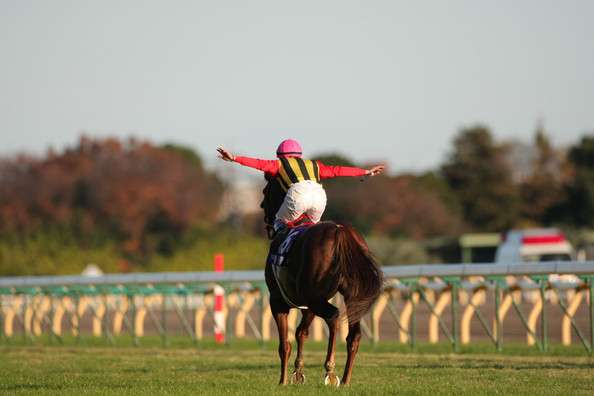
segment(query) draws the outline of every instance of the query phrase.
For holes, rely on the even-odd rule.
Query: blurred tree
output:
[[[369,181],[367,186],[359,186],[355,194],[356,199],[355,207],[361,217],[372,219],[371,230],[375,233],[403,237],[409,237],[417,240],[440,235],[451,235],[460,231],[461,222],[456,214],[448,208],[441,198],[438,192],[427,187],[414,175],[403,174],[394,177],[382,176],[376,177]]]
[[[6,233],[21,233],[28,229],[34,227],[33,220],[29,213],[35,193],[34,183],[31,183],[32,174],[36,159],[29,157],[20,155],[12,159],[0,159],[0,231]]]
[[[414,185],[426,191],[434,192],[444,204],[448,210],[452,212],[452,215],[460,219],[461,222],[462,209],[460,203],[456,194],[441,175],[436,171],[428,171],[418,176],[414,181]]]
[[[534,139],[534,144],[535,154],[529,174],[520,182],[521,204],[521,216],[524,222],[533,225],[537,225],[550,223],[550,217],[552,209],[560,204],[565,198],[565,193],[563,189],[564,175],[563,171],[564,165],[564,158],[563,154],[552,146],[542,126],[539,126],[536,131]]]
[[[505,160],[505,147],[495,143],[487,127],[478,125],[473,127],[461,130],[454,140],[454,148],[446,162],[441,168],[442,173],[450,188],[455,192],[461,205],[465,221],[476,231],[502,231],[514,225],[517,219],[519,206],[519,193],[512,182],[510,169]]]
[[[582,137],[581,141],[569,149],[568,159],[573,168],[574,173],[574,177],[567,185],[567,199],[564,212],[566,219],[570,221],[573,225],[580,227],[594,227],[594,134]]]
[[[177,154],[184,158],[188,162],[201,169],[202,169],[202,161],[199,155],[191,148],[177,144],[173,143],[167,143],[161,146],[163,149],[168,150]]]
[[[426,175],[423,179],[413,175],[403,175],[391,177],[384,174],[370,179],[363,178],[364,183],[352,178],[338,178],[324,181],[328,202],[324,218],[353,225],[363,232],[421,239],[430,236],[444,234],[449,235],[460,230],[460,222],[456,214],[447,207],[440,194],[448,195],[449,187]],[[329,155],[316,158],[326,164],[356,166],[349,159],[338,155]],[[432,188],[439,184],[442,191],[437,191]]]
[[[354,161],[347,157],[339,153],[327,153],[321,154],[316,156],[311,159],[313,160],[320,161],[325,164],[328,165],[352,166],[357,166]]]
[[[200,158],[193,150],[182,146],[170,145],[159,147],[133,139],[123,142],[116,139],[94,139],[82,137],[77,146],[68,148],[61,154],[50,152],[44,159],[34,159],[22,157],[0,161],[0,232],[34,232],[45,226],[64,225],[72,227],[81,237],[87,234],[96,234],[102,229],[121,242],[120,246],[127,254],[145,256],[155,252],[171,255],[176,241],[183,232],[193,226],[208,225],[214,223],[218,212],[220,196],[223,188],[222,184],[214,175],[204,171]]]
[[[331,219],[338,222],[352,224],[357,227],[364,229],[369,229],[368,224],[361,224],[359,221],[352,218],[352,212],[350,208],[353,203],[349,198],[357,184],[356,180],[349,178],[336,178],[324,180],[323,183],[327,196],[327,204],[323,219]],[[328,153],[313,157],[311,160],[320,161],[326,165],[357,166],[351,159],[341,154],[335,153]]]

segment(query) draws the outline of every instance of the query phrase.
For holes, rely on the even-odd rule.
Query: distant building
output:
[[[219,220],[224,220],[234,216],[241,216],[251,214],[261,210],[260,205],[263,196],[262,195],[263,183],[259,183],[249,180],[242,180],[232,183],[224,194],[219,214]]]
[[[473,233],[462,235],[459,239],[459,243],[461,251],[461,261],[464,263],[487,263],[494,262],[497,249],[501,241],[501,235],[497,233]]]

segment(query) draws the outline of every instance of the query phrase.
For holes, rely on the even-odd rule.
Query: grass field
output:
[[[415,353],[398,344],[384,344],[376,348],[364,344],[356,362],[352,386],[336,390],[321,385],[323,374],[324,344],[308,342],[305,353],[306,385],[276,386],[279,369],[275,343],[260,345],[254,342],[238,342],[225,346],[203,343],[196,347],[172,340],[172,346],[166,349],[158,347],[158,340],[148,341],[139,347],[124,346],[106,347],[88,341],[82,345],[49,346],[37,344],[0,346],[0,394],[138,394],[147,395],[160,394],[191,395],[212,394],[216,395],[319,394],[371,395],[394,394],[537,394],[594,395],[594,358],[586,356],[579,348],[554,348],[547,356],[525,346],[509,347],[505,354],[494,354],[490,345],[482,344],[463,349],[462,354],[451,354],[448,345],[422,345]],[[341,369],[345,359],[344,346],[340,344],[337,365]]]

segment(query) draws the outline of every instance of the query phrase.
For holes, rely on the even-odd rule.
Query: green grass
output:
[[[464,349],[461,354],[452,354],[448,345],[423,345],[415,352],[397,344],[383,344],[376,348],[366,343],[362,347],[355,366],[353,382],[350,387],[337,390],[321,386],[325,344],[308,342],[305,351],[306,385],[277,387],[279,369],[275,343],[258,344],[250,341],[235,341],[229,345],[218,346],[211,342],[203,342],[195,346],[176,338],[171,339],[171,348],[160,348],[158,338],[144,338],[141,347],[132,347],[127,339],[117,339],[118,347],[105,347],[102,340],[84,337],[82,345],[75,346],[75,339],[65,339],[66,345],[49,347],[43,339],[28,345],[19,345],[17,341],[0,346],[0,394],[58,394],[62,395],[83,394],[194,394],[238,395],[297,394],[382,394],[572,394],[594,394],[594,358],[587,356],[576,348],[553,349],[550,354],[544,355],[533,349],[510,346],[504,354],[495,354],[488,344],[480,344]],[[338,344],[337,366],[341,370],[345,360],[344,345]]]

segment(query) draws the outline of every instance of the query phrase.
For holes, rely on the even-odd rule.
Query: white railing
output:
[[[13,287],[42,287],[47,286],[143,284],[241,282],[253,282],[264,281],[264,270],[253,270],[251,271],[200,272],[172,272],[150,273],[113,274],[98,276],[83,276],[79,275],[57,276],[30,276],[0,277],[0,287],[8,288]],[[487,263],[483,264],[433,264],[390,266],[382,267],[386,278],[406,279],[406,278],[455,276],[459,277],[476,276],[510,276],[527,275],[525,276],[555,274],[594,275],[594,261],[579,262],[567,261],[551,261],[547,262],[500,264]]]
[[[546,351],[549,338],[558,332],[562,344],[571,344],[574,333],[591,354],[594,343],[594,261],[583,262],[550,262],[505,264],[466,264],[391,266],[383,267],[386,279],[386,288],[363,323],[364,333],[374,341],[393,338],[414,347],[425,328],[428,341],[434,344],[442,334],[452,343],[454,350],[472,339],[471,324],[479,321],[484,334],[501,350],[505,326],[511,326],[508,313],[516,311],[515,323],[526,335],[526,342]],[[213,285],[223,285],[226,290],[225,311],[228,335],[246,337],[246,325],[254,337],[264,340],[271,339],[271,316],[267,304],[263,270],[253,271],[139,273],[96,276],[33,276],[0,278],[0,337],[9,341],[18,332],[31,339],[44,333],[57,340],[62,340],[63,317],[70,318],[71,333],[79,337],[83,331],[82,322],[91,323],[93,336],[104,336],[109,342],[116,335],[127,332],[137,340],[145,333],[145,322],[151,321],[165,342],[174,319],[176,327],[197,341],[206,335],[214,304]],[[323,339],[324,327],[320,319],[313,323],[313,339]],[[298,310],[293,310],[289,319],[293,329],[298,318]],[[340,331],[344,339],[347,330],[344,322]],[[341,298],[337,296],[334,302],[341,307]],[[488,320],[481,311],[490,311]],[[558,320],[550,320],[556,312]]]

